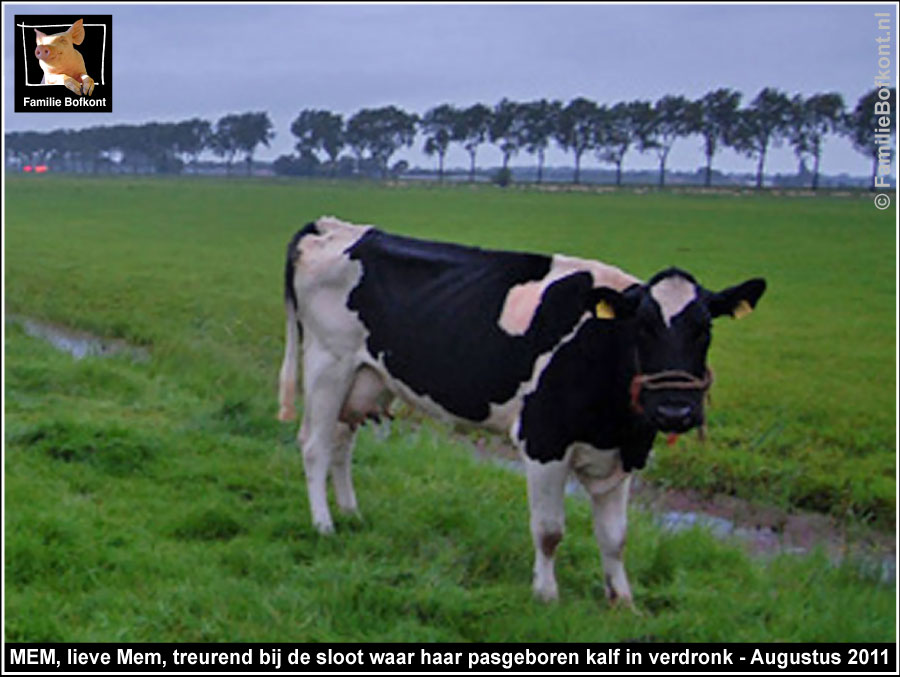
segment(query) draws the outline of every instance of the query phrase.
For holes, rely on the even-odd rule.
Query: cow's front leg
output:
[[[554,558],[556,549],[561,541],[564,533],[565,520],[564,499],[565,486],[569,471],[568,461],[554,461],[542,463],[528,459],[526,463],[531,530],[534,543],[535,555],[533,587],[534,595],[542,601],[552,601],[558,598],[558,590],[554,570]]]
[[[602,555],[606,595],[611,602],[624,604],[633,609],[632,596],[624,565],[624,551],[626,542],[627,522],[627,505],[632,475],[623,473],[620,481],[609,487],[599,482],[593,485],[586,481],[585,486],[591,496],[595,536]]]

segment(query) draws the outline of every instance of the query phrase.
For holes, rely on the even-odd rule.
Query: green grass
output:
[[[276,380],[283,344],[281,272],[284,248],[294,230],[323,213],[380,225],[395,232],[500,247],[577,254],[613,262],[644,278],[672,263],[688,269],[713,288],[763,274],[771,285],[756,314],[717,325],[711,361],[717,373],[709,440],[659,448],[647,476],[676,486],[701,487],[890,527],[895,516],[894,223],[865,200],[629,194],[554,194],[465,187],[446,189],[284,182],[29,177],[6,180],[6,312],[41,318],[148,346],[153,357],[141,364],[123,357],[75,361],[9,324],[6,345],[6,638],[10,641],[444,641],[608,641],[634,639],[677,641],[890,641],[895,637],[894,593],[855,563],[827,567],[824,555],[759,562],[701,532],[662,534],[647,515],[632,511],[628,557],[629,573],[642,616],[605,608],[601,573],[586,506],[573,499],[558,565],[562,603],[545,608],[530,600],[531,549],[523,479],[475,460],[439,426],[397,423],[388,430],[361,433],[353,466],[364,522],[338,518],[336,538],[321,538],[311,528],[294,428],[274,421]]]

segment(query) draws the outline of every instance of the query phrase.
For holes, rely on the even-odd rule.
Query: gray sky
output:
[[[444,101],[462,106],[479,102],[493,105],[504,96],[521,102],[546,97],[566,101],[581,95],[603,104],[679,93],[693,99],[723,85],[742,92],[747,103],[765,86],[774,86],[792,95],[837,91],[850,109],[872,87],[877,71],[877,12],[889,12],[896,30],[895,4],[641,5],[567,4],[314,4],[240,5],[130,4],[82,5],[4,3],[4,38],[10,38],[15,14],[113,14],[114,113],[22,114],[12,112],[13,40],[4,40],[5,130],[76,128],[100,124],[176,121],[198,116],[213,121],[224,114],[263,110],[269,112],[277,134],[270,149],[260,149],[259,158],[272,159],[293,149],[290,123],[303,108],[326,108],[348,116],[362,108],[393,104],[419,114]],[[821,168],[827,173],[869,174],[871,164],[842,138],[827,142]],[[668,162],[669,168],[691,170],[703,164],[700,142],[696,137],[677,141]],[[791,173],[798,165],[789,147],[772,150],[766,171]],[[715,166],[724,170],[753,171],[755,162],[726,150],[715,157]],[[422,139],[393,157],[426,167],[436,163],[422,153]],[[656,167],[656,155],[630,152],[625,168]],[[486,143],[479,151],[479,165],[500,164],[500,151]],[[446,165],[467,166],[466,152],[452,146]],[[572,164],[570,156],[555,150],[548,154],[548,164]],[[896,79],[896,45],[893,41],[892,76]],[[512,163],[532,162],[524,153]],[[599,164],[585,157],[586,167]]]

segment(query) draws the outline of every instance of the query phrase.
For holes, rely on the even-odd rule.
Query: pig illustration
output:
[[[83,57],[73,46],[83,43],[85,35],[82,19],[78,19],[67,31],[48,36],[35,28],[37,44],[35,54],[44,73],[42,83],[63,85],[80,96],[93,94],[94,80],[87,75]]]

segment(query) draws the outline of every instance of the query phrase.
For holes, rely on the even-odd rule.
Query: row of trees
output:
[[[179,173],[186,166],[195,166],[201,154],[208,151],[225,160],[229,173],[236,157],[242,153],[249,174],[254,153],[260,145],[268,145],[274,136],[273,125],[266,112],[225,115],[214,124],[206,120],[194,119],[176,123],[147,123],[139,125],[96,126],[77,131],[57,130],[49,132],[14,132],[6,134],[6,153],[15,164],[55,164],[64,170],[102,172],[115,166],[125,171]]]
[[[791,97],[773,88],[764,88],[746,107],[740,108],[741,93],[723,87],[693,101],[681,96],[665,96],[655,102],[637,101],[603,105],[581,97],[564,104],[546,99],[523,103],[503,99],[493,109],[479,103],[464,109],[442,103],[418,117],[391,107],[359,111],[345,122],[339,114],[323,110],[303,110],[290,126],[296,140],[296,158],[283,158],[284,166],[305,174],[324,164],[334,170],[343,147],[350,147],[360,161],[368,154],[385,173],[392,153],[414,142],[416,125],[424,136],[424,152],[437,157],[439,178],[443,178],[445,157],[452,142],[460,144],[470,156],[470,179],[474,179],[477,148],[488,141],[502,152],[503,170],[507,170],[510,158],[523,150],[537,159],[537,182],[542,180],[545,155],[552,141],[574,156],[574,182],[579,183],[582,157],[592,151],[600,161],[614,165],[619,186],[625,157],[630,150],[656,153],[659,165],[659,186],[664,186],[668,155],[677,139],[695,135],[700,138],[706,159],[705,184],[711,184],[713,158],[724,145],[756,160],[756,185],[762,187],[766,156],[772,146],[789,142],[801,162],[812,165],[812,188],[817,188],[824,138],[830,134],[846,134],[858,150],[873,159],[873,183],[881,145],[876,143],[875,129],[880,126],[875,104],[880,101],[878,88],[863,96],[852,111],[847,111],[841,94],[831,93]],[[892,132],[896,117],[887,115]],[[885,90],[893,104],[894,90]]]
[[[516,102],[504,99],[491,108],[481,103],[464,108],[440,104],[420,116],[393,106],[360,110],[346,119],[328,110],[303,109],[290,127],[297,153],[279,157],[273,166],[278,173],[340,175],[366,173],[389,174],[391,157],[400,149],[411,146],[421,132],[424,152],[437,158],[439,179],[443,179],[445,158],[452,143],[460,144],[470,156],[469,177],[475,179],[477,150],[485,143],[494,144],[502,154],[502,171],[508,173],[509,159],[523,151],[537,158],[537,182],[542,180],[546,153],[552,142],[572,155],[575,167],[573,181],[579,183],[583,156],[588,152],[615,167],[617,185],[621,183],[624,161],[629,151],[655,153],[659,166],[659,185],[664,186],[668,156],[678,139],[698,136],[706,159],[705,183],[710,186],[714,157],[725,146],[756,160],[756,185],[761,188],[767,154],[773,146],[788,142],[803,165],[812,164],[812,188],[817,188],[823,143],[827,135],[846,134],[856,149],[873,160],[873,186],[879,162],[890,149],[879,129],[895,131],[894,89],[874,89],[861,97],[854,109],[848,111],[839,93],[791,96],[772,88],[764,88],[748,105],[741,107],[742,93],[722,87],[696,100],[667,95],[655,102],[635,101],[604,105],[581,97],[564,104],[559,101]],[[215,125],[199,119],[178,123],[96,127],[76,132],[70,131],[12,133],[7,135],[7,153],[30,162],[56,160],[95,169],[108,162],[137,170],[150,167],[155,171],[179,171],[186,165],[195,165],[201,153],[209,151],[225,159],[229,172],[236,156],[242,153],[249,174],[255,150],[273,139],[272,123],[265,112],[223,116]],[[404,169],[407,163],[398,163],[393,169]],[[879,113],[887,104],[888,114]]]

